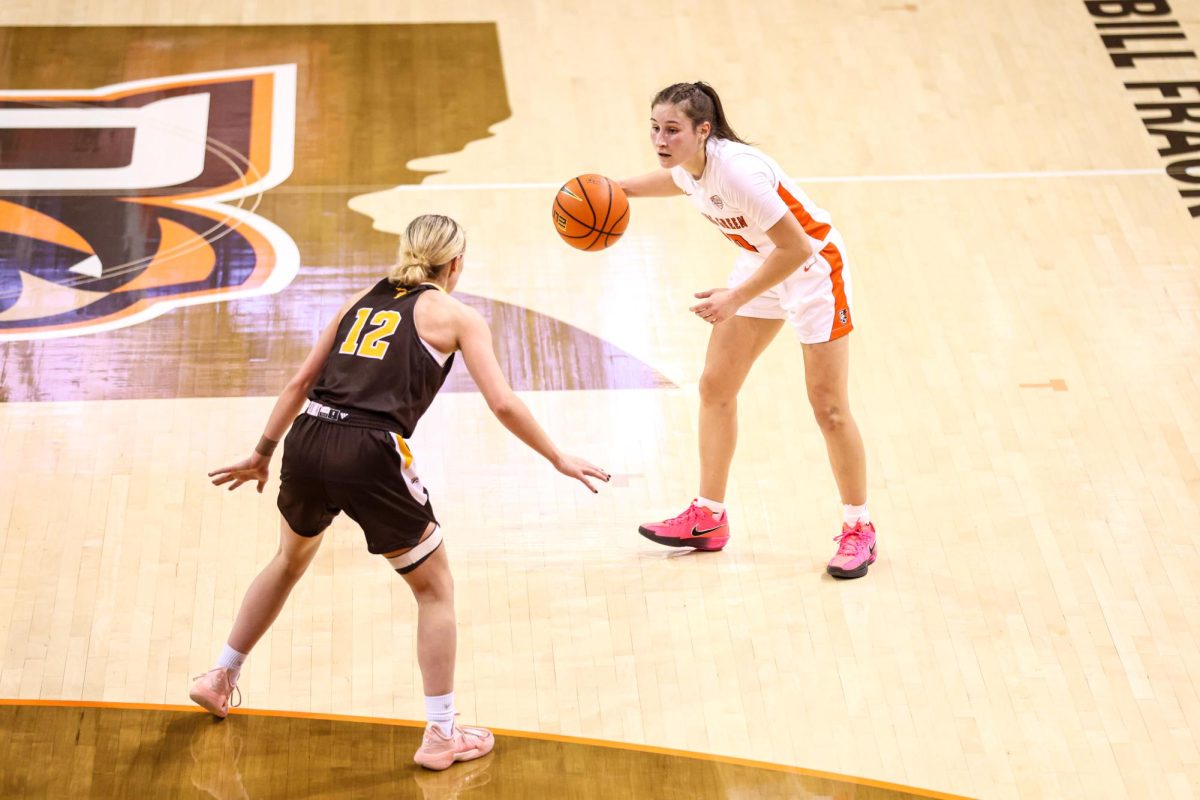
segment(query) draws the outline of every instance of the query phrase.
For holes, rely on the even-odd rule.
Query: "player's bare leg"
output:
[[[252,582],[243,600],[227,643],[212,670],[197,678],[189,694],[191,699],[218,717],[224,717],[228,714],[230,696],[235,692],[242,665],[250,651],[275,621],[294,587],[310,565],[320,546],[324,532],[308,538],[294,532],[285,520],[281,519],[279,548],[274,556]]]
[[[783,326],[783,320],[735,317],[713,326],[700,385],[699,443],[700,459],[700,491],[696,500],[678,516],[660,522],[648,523],[638,529],[642,535],[660,544],[706,550],[721,550],[729,539],[729,518],[723,507],[729,472],[737,441],[737,396],[752,366]]]
[[[458,761],[466,761],[485,756],[494,747],[494,736],[484,728],[460,726],[455,720],[453,688],[456,654],[456,618],[454,606],[454,588],[445,546],[441,545],[414,568],[401,574],[413,592],[418,605],[417,655],[422,675],[428,721],[421,746],[414,756],[414,761],[425,768],[437,770],[445,769]],[[389,559],[404,555],[408,549],[386,554]],[[435,526],[431,523],[422,540],[434,534]]]
[[[839,542],[839,549],[826,568],[834,577],[853,578],[864,576],[877,556],[876,533],[866,510],[867,496],[866,459],[861,435],[850,409],[849,392],[849,335],[830,342],[803,346],[807,393],[815,418],[824,437],[832,469],[846,513],[841,534],[834,539]]]

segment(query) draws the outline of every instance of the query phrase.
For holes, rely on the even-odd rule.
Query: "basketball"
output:
[[[553,204],[552,217],[556,231],[565,242],[578,249],[588,251],[602,250],[614,244],[624,232],[629,220],[629,207],[626,195],[616,182],[598,174],[585,174],[572,179],[559,188]]]

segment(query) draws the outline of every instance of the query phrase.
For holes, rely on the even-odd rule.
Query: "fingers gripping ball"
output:
[[[616,182],[598,174],[585,174],[572,179],[561,187],[555,198],[552,210],[552,218],[556,229],[562,239],[573,247],[587,251],[602,250],[614,244],[624,232],[629,220],[629,206],[625,193]]]

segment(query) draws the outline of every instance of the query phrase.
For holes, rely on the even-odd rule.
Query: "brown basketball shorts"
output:
[[[294,532],[307,537],[319,535],[342,510],[363,529],[370,553],[383,554],[417,545],[429,524],[437,522],[427,493],[412,469],[412,455],[405,440],[395,433],[333,422],[302,414],[294,422],[284,442],[278,508]]]

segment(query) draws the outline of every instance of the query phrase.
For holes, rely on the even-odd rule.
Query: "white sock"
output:
[[[231,671],[235,680],[249,654],[238,652],[226,644],[223,649],[216,663],[216,668],[227,668]]]
[[[452,735],[455,714],[454,692],[438,696],[425,696],[426,717],[429,723],[435,725],[442,734],[448,737]]]
[[[695,501],[697,505],[704,507],[710,510],[715,517],[720,517],[724,511],[725,504],[702,497],[698,497]]]
[[[844,522],[847,526],[854,527],[860,520],[864,525],[870,522],[867,506],[865,503],[861,505],[844,504]]]

